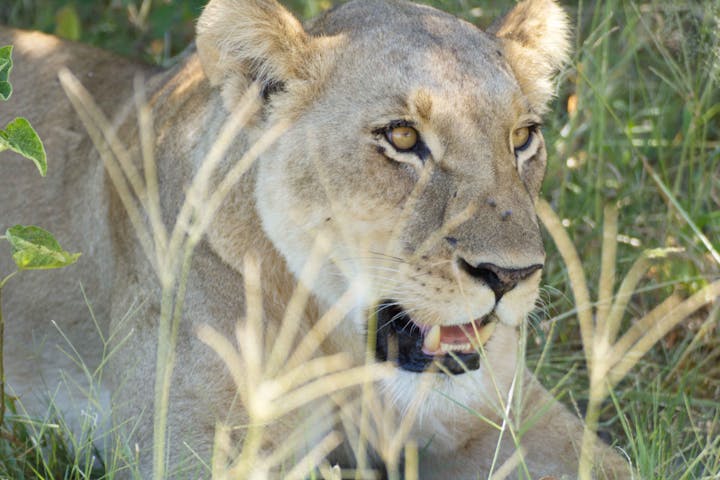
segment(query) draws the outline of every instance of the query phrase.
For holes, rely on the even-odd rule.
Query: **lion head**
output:
[[[351,324],[332,337],[337,344],[363,358],[366,334],[374,340],[375,354],[379,360],[393,359],[403,371],[420,372],[435,364],[446,373],[461,373],[480,369],[480,350],[516,352],[512,333],[534,306],[545,256],[534,206],[544,175],[547,153],[539,125],[553,92],[551,78],[567,56],[567,23],[563,11],[551,0],[529,0],[518,5],[489,32],[430,7],[403,2],[353,1],[328,11],[305,28],[276,2],[213,0],[204,11],[198,25],[198,50],[207,75],[222,91],[225,107],[232,111],[249,82],[259,82],[265,101],[253,128],[259,132],[278,121],[290,121],[290,126],[258,161],[254,198],[264,231],[298,277],[321,234],[332,237],[331,246],[312,290],[321,302],[330,307],[354,284],[357,308]]]

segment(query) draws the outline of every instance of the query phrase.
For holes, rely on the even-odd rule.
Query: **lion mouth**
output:
[[[384,300],[377,305],[376,312],[377,316],[376,357],[379,361],[393,360],[401,369],[413,372],[423,372],[436,362],[440,372],[448,372],[452,374],[460,374],[479,369],[480,364],[479,348],[488,341],[494,330],[496,323],[492,314],[462,325],[428,327],[415,323],[410,316],[396,301]]]

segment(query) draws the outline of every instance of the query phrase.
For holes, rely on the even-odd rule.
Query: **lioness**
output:
[[[90,139],[57,81],[58,70],[65,65],[86,85],[104,111],[116,114],[119,135],[138,157],[142,146],[133,111],[133,78],[143,74],[154,119],[154,150],[164,223],[172,225],[188,188],[228,117],[246,104],[242,94],[257,84],[260,106],[237,137],[210,181],[215,184],[270,127],[284,121],[288,125],[231,190],[194,253],[178,338],[168,420],[168,475],[181,477],[180,464],[210,458],[217,421],[242,428],[248,421],[225,363],[195,335],[203,324],[230,338],[245,311],[243,261],[249,251],[261,259],[265,338],[272,343],[296,283],[311,256],[319,234],[331,240],[322,259],[297,331],[306,332],[359,280],[346,318],[324,339],[317,355],[346,354],[356,366],[365,363],[368,335],[375,360],[393,362],[396,371],[376,385],[398,418],[417,406],[409,437],[420,448],[419,469],[421,479],[483,479],[516,452],[518,476],[529,477],[576,475],[583,424],[517,364],[523,347],[517,330],[535,304],[545,256],[534,206],[545,170],[546,152],[539,124],[553,93],[552,77],[568,56],[568,27],[565,13],[551,0],[524,0],[487,32],[433,8],[399,1],[355,0],[328,11],[304,27],[274,0],[211,0],[197,23],[197,50],[171,71],[160,72],[91,48],[36,33],[1,30],[0,43],[15,45],[14,98],[0,109],[2,124],[15,115],[27,115],[45,141],[50,160],[49,178],[41,180],[30,163],[5,152],[0,159],[0,227],[34,223],[54,232],[65,246],[84,253],[77,265],[59,272],[23,273],[5,287],[7,375],[13,393],[37,414],[48,391],[68,418],[82,417],[76,398],[58,383],[86,386],[88,380],[68,346],[76,347],[91,372],[107,355],[113,373],[105,375],[101,399],[112,400],[115,423],[138,454],[140,476],[150,476],[158,315],[161,303],[158,279]],[[597,477],[624,478],[631,476],[624,460],[604,445],[596,446]],[[308,412],[306,408],[271,425],[262,451],[274,451]],[[352,448],[337,448],[330,461],[353,466]],[[1,251],[0,272],[11,271],[7,250]],[[307,431],[309,445],[324,432]],[[78,293],[80,281],[93,312]]]

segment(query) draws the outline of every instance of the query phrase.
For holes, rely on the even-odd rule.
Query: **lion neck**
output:
[[[151,101],[155,115],[155,128],[159,137],[158,156],[161,195],[167,223],[172,224],[189,182],[200,168],[228,117],[227,104],[219,89],[212,87],[204,76],[196,55],[190,55],[182,64],[157,79],[157,86]],[[206,232],[205,237],[210,248],[221,260],[243,276],[245,256],[251,255],[259,260],[267,338],[273,338],[273,330],[277,330],[284,316],[290,298],[298,283],[282,255],[265,232],[258,210],[255,188],[260,157],[240,179],[223,202]],[[251,121],[247,130],[240,133],[229,148],[211,183],[211,191],[231,168],[236,164],[258,136],[262,134],[262,127]],[[310,296],[298,328],[298,338],[302,338],[330,305],[321,305],[317,298]],[[348,349],[343,346],[352,340],[351,331],[340,328],[322,342],[321,353],[332,353]],[[243,298],[243,291],[238,291],[237,296]],[[364,358],[360,351],[359,359]]]
[[[149,81],[149,88],[153,93],[150,100],[155,120],[155,130],[158,141],[157,156],[161,200],[165,223],[172,226],[184,200],[188,185],[202,165],[228,118],[219,89],[211,87],[195,54],[190,54],[182,63],[168,72],[162,73]],[[266,235],[257,211],[255,197],[256,166],[252,166],[231,189],[204,235],[210,248],[225,263],[242,275],[246,256],[251,255],[259,260],[266,318],[269,323],[283,318],[286,305],[296,285],[296,280],[287,267],[284,259]],[[221,179],[240,159],[252,141],[252,130],[239,133],[211,181],[210,193],[214,192]],[[318,314],[312,299],[306,310],[304,321],[308,322]],[[243,291],[238,291],[238,297],[243,297]]]
[[[231,192],[214,218],[206,234],[211,249],[226,263],[242,275],[245,267],[245,259],[251,256],[259,261],[264,308],[264,314],[269,330],[275,329],[285,313],[286,307],[297,283],[295,277],[289,270],[284,259],[264,232],[261,221],[257,212],[254,191],[256,168],[252,167],[242,178]],[[315,302],[311,299],[306,309],[302,322],[305,326],[299,331],[307,330],[318,314]]]

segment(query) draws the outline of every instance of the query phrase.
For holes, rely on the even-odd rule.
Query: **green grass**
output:
[[[625,272],[643,249],[676,246],[686,251],[652,268],[631,303],[627,323],[640,316],[673,291],[690,294],[717,277],[720,265],[715,257],[720,245],[720,91],[720,53],[717,35],[720,12],[720,2],[607,2],[580,4],[575,64],[561,90],[560,106],[571,98],[578,103],[574,114],[557,110],[546,129],[551,159],[544,194],[568,223],[588,275],[598,278],[603,206],[609,201],[621,205],[619,233],[625,242],[618,249],[620,275]],[[718,402],[720,343],[717,304],[678,326],[647,355],[616,390],[614,400],[604,407],[605,427],[638,465],[642,478],[716,478],[720,473],[720,406]],[[574,308],[562,265],[551,245],[545,283],[552,286],[546,297],[550,319],[538,322],[539,346],[529,345],[529,363],[538,358],[539,348],[551,341],[550,352],[539,374],[547,385],[553,385],[573,366],[578,372],[568,389],[583,404],[587,386],[577,330],[572,318],[563,315]],[[547,334],[552,317],[560,318],[550,339]]]
[[[89,422],[83,426],[82,434],[74,436],[63,422],[61,416],[51,410],[45,418],[29,418],[18,406],[18,402],[9,396],[6,400],[8,408],[4,427],[0,432],[0,479],[38,479],[61,478],[67,479],[100,478],[106,470],[104,460],[98,450],[99,438],[94,435],[95,429]]]
[[[609,0],[601,2],[564,2],[576,21],[575,57],[561,78],[557,106],[548,116],[544,130],[549,151],[549,166],[543,194],[566,222],[593,287],[600,270],[601,225],[604,205],[611,202],[621,206],[619,221],[618,278],[625,273],[645,248],[680,247],[684,252],[653,266],[630,303],[626,327],[675,290],[686,296],[720,276],[720,86],[720,0],[670,2]],[[720,307],[716,303],[679,325],[642,359],[602,406],[600,427],[630,456],[643,478],[684,479],[711,479],[720,477]],[[149,61],[167,65],[192,37],[193,22],[204,0],[154,2],[144,25],[134,25],[125,8],[110,6],[110,2],[43,0],[22,0],[0,5],[0,23],[55,32],[71,31],[73,38]],[[547,387],[564,380],[565,399],[582,409],[587,401],[588,382],[566,268],[549,240],[542,312],[531,321],[527,358]],[[71,441],[62,428],[46,428],[58,419],[34,425],[21,416],[11,416],[0,440],[0,477],[19,478],[96,478],[101,473],[86,459],[93,454],[90,445]],[[507,3],[498,1],[443,0],[428,2],[485,26]],[[285,2],[301,16],[311,16],[331,4],[327,0]],[[59,14],[65,4],[72,5],[80,27],[69,28]]]

